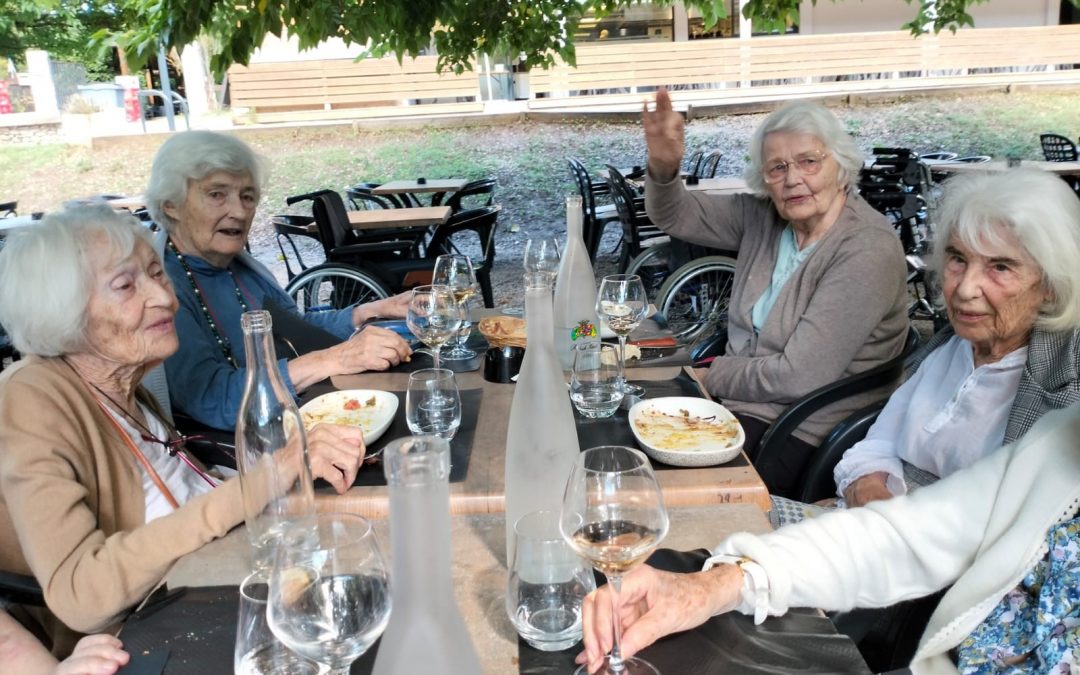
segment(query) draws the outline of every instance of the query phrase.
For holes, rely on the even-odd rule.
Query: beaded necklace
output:
[[[223,336],[218,327],[218,323],[205,300],[202,290],[189,264],[169,237],[167,241],[167,246],[177,258],[183,269],[202,312],[215,339],[229,363],[235,368],[240,368],[232,353],[231,346],[227,338]],[[227,269],[233,282],[235,294],[243,312],[249,311],[249,307],[231,269]]]

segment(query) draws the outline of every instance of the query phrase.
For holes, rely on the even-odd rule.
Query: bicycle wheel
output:
[[[306,270],[298,275],[286,286],[285,290],[304,313],[339,309],[388,297],[392,294],[382,282],[375,277],[354,266],[341,263],[325,263]]]
[[[675,270],[664,282],[657,295],[656,305],[680,344],[692,344],[702,337],[713,333],[718,328],[726,325],[736,260],[725,256],[707,256],[692,261]]]
[[[648,247],[631,261],[625,273],[629,275],[639,275],[645,287],[647,295],[650,301],[655,301],[660,288],[671,272],[670,260],[671,246],[669,241]]]

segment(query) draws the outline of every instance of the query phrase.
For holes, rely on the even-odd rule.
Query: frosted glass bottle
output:
[[[507,563],[513,559],[514,525],[521,516],[536,510],[560,510],[566,482],[579,453],[578,438],[566,381],[563,376],[553,345],[551,293],[549,283],[543,274],[526,274],[526,320],[527,346],[512,400],[507,437],[505,467],[505,494]]]
[[[254,570],[269,570],[273,563],[274,548],[285,520],[314,516],[315,512],[312,476],[302,419],[294,400],[281,378],[273,342],[271,316],[267,310],[245,311],[241,319],[244,336],[246,366],[246,383],[237,418],[235,434],[237,466],[239,470],[246,527],[251,542]]]
[[[482,671],[477,654],[453,595],[448,481],[450,465],[449,442],[434,435],[402,438],[391,442],[384,451],[384,470],[390,492],[390,516],[392,559],[392,610],[388,626],[382,637],[375,660],[373,675],[413,675],[419,673],[449,673],[464,675],[479,675]]]
[[[597,286],[593,269],[583,237],[583,217],[581,197],[574,195],[566,198],[567,220],[567,240],[556,279],[554,297],[554,323],[555,349],[563,371],[571,371],[573,363],[573,350],[576,344],[583,342],[598,342],[600,338],[598,317],[596,311]]]

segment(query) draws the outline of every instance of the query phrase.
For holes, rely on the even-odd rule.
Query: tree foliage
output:
[[[92,37],[99,32],[118,30],[126,22],[119,8],[111,3],[88,0],[0,0],[0,57],[21,60],[26,49],[32,48],[46,50],[56,59],[83,63],[91,77],[112,77],[112,54],[105,48],[91,48]]]

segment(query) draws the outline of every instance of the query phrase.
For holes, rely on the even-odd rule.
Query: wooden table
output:
[[[740,177],[724,176],[725,177],[707,178],[700,179],[696,185],[686,185],[686,189],[691,192],[702,191],[711,194],[726,194],[745,193],[751,190],[744,179]]]
[[[107,204],[114,209],[123,209],[133,211],[140,209],[145,208],[146,204],[144,195],[137,195],[127,197],[107,200]]]
[[[457,373],[459,389],[464,390],[478,388],[483,392],[467,474],[464,480],[450,484],[451,512],[455,514],[495,514],[504,512],[505,445],[511,404],[515,385],[486,382],[480,372]],[[748,461],[742,466],[721,466],[656,472],[668,506],[743,503],[755,505],[764,512],[770,508],[768,490]],[[342,509],[373,518],[384,518],[389,510],[389,492],[386,486],[351,487],[343,496],[319,493],[317,497],[319,509]],[[365,373],[356,375],[334,377],[331,382],[339,389],[381,389],[391,391],[404,391],[407,387],[408,373]],[[653,368],[635,368],[632,375],[634,380],[670,380],[680,373],[680,367],[657,367]]]
[[[506,568],[503,562],[505,547],[505,525],[502,517],[496,514],[452,517],[451,547],[453,563],[451,571],[455,597],[485,672],[495,675],[517,673],[518,646],[516,633],[504,609]],[[746,504],[721,504],[707,507],[669,507],[670,531],[661,546],[682,550],[713,546],[732,533],[742,531],[761,533],[769,531],[769,521],[759,509]],[[247,535],[242,527],[178,561],[166,577],[169,587],[192,586],[238,585],[250,570]],[[389,520],[373,522],[378,538],[386,553],[390,554]]]
[[[933,172],[952,173],[1000,172],[1009,168],[1004,160],[976,163],[945,161],[922,160]],[[1080,162],[1056,162],[1036,160],[1022,160],[1019,168],[1034,168],[1060,175],[1080,175]]]
[[[418,193],[455,192],[462,190],[469,181],[464,179],[428,179],[422,184],[414,180],[402,180],[385,183],[371,190],[372,194],[379,195],[406,194]]]
[[[387,228],[403,228],[426,227],[445,223],[451,215],[451,207],[445,206],[438,206],[351,211],[347,212],[350,225],[353,229],[360,230]]]
[[[0,231],[6,231],[31,225],[39,222],[29,215],[0,218]]]

